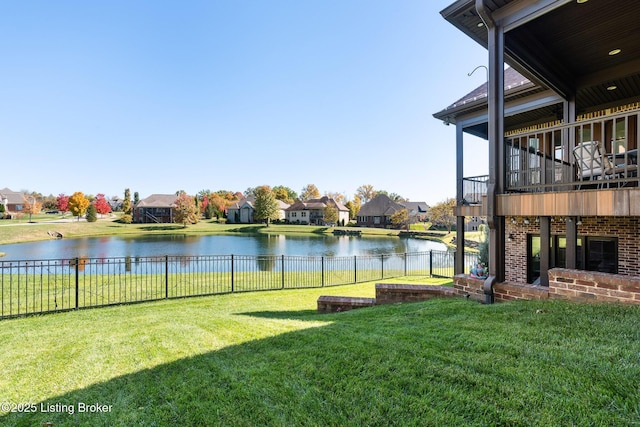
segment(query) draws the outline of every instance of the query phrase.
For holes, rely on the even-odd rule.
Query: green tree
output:
[[[271,189],[268,186],[256,187],[256,198],[254,206],[255,212],[253,217],[257,220],[266,222],[267,227],[269,226],[271,220],[275,220],[279,218],[279,209],[276,197]]]
[[[94,203],[90,203],[86,211],[86,221],[89,222],[96,222],[97,220],[97,211],[96,207]]]
[[[132,211],[131,200],[130,188],[125,188],[124,192],[123,209],[123,213],[126,215],[131,215]]]
[[[137,205],[140,200],[139,197],[139,193],[137,191],[135,192],[134,193],[133,206]]]
[[[407,209],[405,208],[404,208],[397,211],[393,214],[392,214],[390,218],[393,225],[397,227],[408,226],[409,220],[409,214]]]
[[[325,224],[327,224],[332,225],[337,223],[338,222],[339,214],[338,209],[332,204],[328,204],[325,208],[323,212],[323,220]]]
[[[71,196],[69,198],[68,205],[68,209],[72,214],[74,216],[78,217],[78,222],[82,215],[84,215],[90,203],[88,199],[84,195],[82,192],[76,192]]]
[[[488,267],[489,257],[489,242],[488,227],[484,224],[480,224],[479,228],[482,234],[481,235],[479,243],[479,247],[478,262],[482,264],[483,266]]]
[[[216,212],[214,205],[211,203],[207,203],[206,208],[205,206],[204,214],[206,219],[212,219]]]
[[[175,203],[174,214],[174,223],[181,223],[186,228],[188,224],[194,224],[198,222],[199,218],[199,211],[195,203],[194,198],[189,196],[183,192],[177,196]]]

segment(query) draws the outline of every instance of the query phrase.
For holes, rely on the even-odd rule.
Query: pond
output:
[[[0,261],[56,259],[69,259],[77,257],[94,258],[129,257],[160,256],[243,255],[251,255],[348,256],[359,255],[395,254],[435,250],[446,251],[447,247],[443,243],[419,239],[387,237],[312,235],[244,234],[242,235],[204,235],[200,236],[186,235],[159,235],[136,237],[115,236],[54,240],[4,245],[0,245],[0,252],[7,253]]]

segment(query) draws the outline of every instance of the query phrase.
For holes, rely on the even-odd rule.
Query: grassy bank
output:
[[[377,307],[319,316],[315,311],[317,296],[326,294],[373,297],[373,283],[334,288],[268,292],[178,300],[0,321],[0,342],[4,343],[0,359],[0,402],[33,404],[34,413],[11,413],[0,418],[1,425],[111,425],[337,425],[633,425],[640,422],[640,360],[640,307],[571,304],[562,302],[517,302],[486,306],[464,300],[453,299]],[[109,409],[102,413],[77,412],[81,404],[101,404]]]
[[[333,228],[321,226],[278,224],[273,224],[268,227],[260,224],[227,224],[214,221],[203,221],[186,227],[176,224],[123,224],[112,219],[101,219],[91,224],[85,221],[51,222],[0,221],[0,244],[19,243],[51,239],[48,232],[53,231],[59,232],[66,238],[72,238],[94,236],[129,235],[170,234],[189,235],[235,233],[333,233]],[[356,228],[365,235],[380,236],[397,236],[399,231],[393,230],[366,228]],[[347,227],[339,227],[343,229],[350,229]]]

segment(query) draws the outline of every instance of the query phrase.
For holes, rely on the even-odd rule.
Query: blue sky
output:
[[[182,189],[193,195],[203,189],[240,191],[260,185],[285,185],[299,193],[306,184],[315,184],[321,192],[342,192],[350,198],[362,184],[433,204],[455,195],[455,130],[431,116],[484,82],[486,74],[480,70],[470,77],[466,73],[487,62],[487,52],[447,23],[438,13],[454,0],[323,0],[295,1],[273,0],[181,0],[38,1],[0,2],[0,130],[1,148],[0,187],[41,192],[46,195],[79,192],[122,196],[127,187],[145,197],[153,193],[172,193]],[[465,171],[468,176],[486,174],[486,142],[466,138]]]

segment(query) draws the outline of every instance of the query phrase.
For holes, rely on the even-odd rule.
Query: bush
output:
[[[130,214],[123,214],[120,219],[119,221],[122,223],[127,224],[131,224],[133,220],[132,215]]]
[[[87,209],[85,217],[87,222],[96,222],[97,220],[97,212],[96,208],[94,204],[90,204]]]

